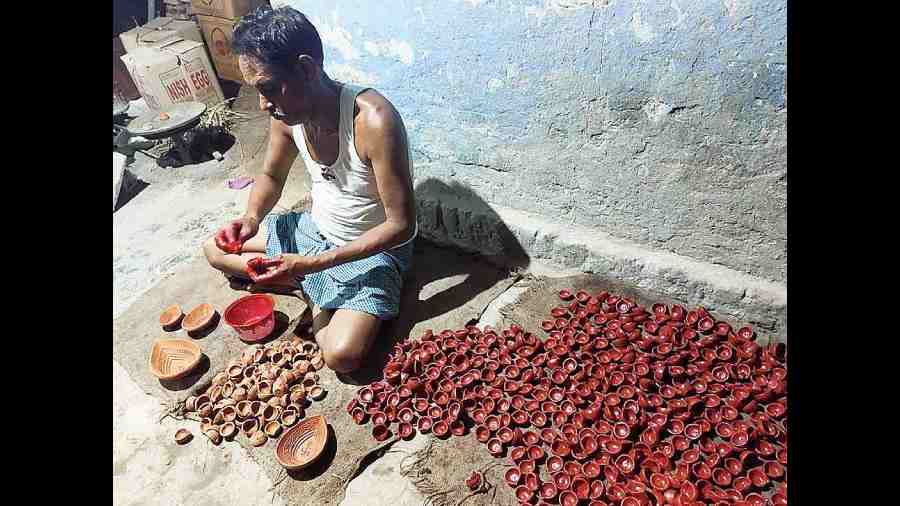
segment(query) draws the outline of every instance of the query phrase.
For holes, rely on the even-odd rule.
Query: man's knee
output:
[[[210,265],[215,268],[221,270],[222,268],[222,261],[224,257],[224,253],[216,246],[214,238],[211,237],[202,244],[202,249]]]
[[[327,366],[336,372],[343,373],[348,373],[359,369],[362,364],[366,350],[347,339],[342,340],[336,340],[336,342],[323,350],[323,358]]]

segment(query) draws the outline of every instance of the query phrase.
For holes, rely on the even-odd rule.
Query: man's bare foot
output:
[[[230,288],[240,291],[246,291],[252,293],[270,293],[282,295],[292,295],[305,300],[302,294],[302,287],[295,285],[259,285],[254,283],[249,279],[226,275]]]

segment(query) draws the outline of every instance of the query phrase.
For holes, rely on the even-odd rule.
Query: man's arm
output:
[[[258,225],[259,221],[271,211],[278,202],[291,167],[299,151],[293,140],[290,127],[280,121],[270,119],[270,132],[268,148],[262,174],[256,179],[249,197],[245,217],[252,220]]]
[[[381,94],[367,94],[359,96],[363,106],[356,130],[356,138],[363,141],[359,154],[363,161],[368,161],[373,168],[380,197],[385,208],[386,221],[369,230],[353,241],[303,262],[299,269],[309,273],[371,256],[399,245],[409,240],[414,234],[416,221],[415,204],[408,158],[408,140],[402,119],[394,107]]]

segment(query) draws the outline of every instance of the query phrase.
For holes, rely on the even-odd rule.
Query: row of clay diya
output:
[[[629,493],[637,500],[654,495],[669,497],[674,493],[685,504],[699,497],[709,500],[742,500],[753,504],[771,482],[786,481],[786,430],[776,422],[786,414],[784,346],[758,347],[752,330],[746,327],[734,333],[722,322],[705,323],[695,330],[696,322],[713,320],[703,308],[688,312],[677,306],[653,305],[654,318],[631,301],[604,293],[597,296],[562,291],[561,299],[575,298],[572,306],[550,310],[553,317],[569,319],[563,329],[554,328],[545,343],[515,324],[498,334],[492,327],[425,333],[419,341],[407,341],[397,346],[384,370],[384,380],[362,388],[346,409],[359,425],[371,420],[375,439],[387,439],[395,422],[399,437],[411,438],[417,429],[441,437],[466,434],[472,426],[477,437],[497,457],[509,452],[519,474],[511,468],[508,480],[520,499],[537,495],[544,500],[571,501],[570,491],[579,499],[623,501]],[[671,345],[671,350],[648,352],[644,340]],[[658,320],[664,325],[650,328],[656,333],[643,334],[643,327]],[[728,377],[710,370],[716,362],[727,369]],[[541,481],[538,464],[545,464],[550,479]],[[583,330],[588,314],[594,315],[589,334]],[[780,504],[784,497],[782,489],[772,497]],[[726,344],[741,352],[719,352]],[[589,482],[586,490],[577,477]],[[716,357],[702,354],[715,349]],[[645,484],[639,493],[637,483]]]
[[[217,445],[224,439],[231,439],[241,431],[254,446],[261,446],[270,438],[278,438],[283,428],[290,427],[304,419],[310,400],[321,400],[325,395],[325,390],[319,384],[318,370],[324,367],[324,361],[316,343],[295,338],[292,342],[280,341],[246,347],[239,359],[230,360],[223,371],[215,375],[209,388],[201,396],[189,396],[185,403],[185,413],[196,412],[201,418],[201,432]],[[176,442],[183,444],[191,439],[185,428],[176,432]]]

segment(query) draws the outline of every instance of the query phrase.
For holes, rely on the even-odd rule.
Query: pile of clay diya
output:
[[[654,304],[648,309],[623,296],[561,290],[559,303],[540,324],[547,338],[543,340],[515,324],[504,330],[477,326],[426,334],[394,346],[381,380],[360,389],[345,409],[357,424],[372,423],[372,436],[380,442],[396,435],[407,440],[420,431],[444,438],[472,434],[496,457],[510,460],[504,478],[521,504],[602,505],[787,504],[787,418],[786,347],[782,342],[761,346],[751,326],[736,330],[701,307],[689,311],[679,305]]]
[[[223,371],[214,376],[210,386],[199,396],[189,396],[185,402],[185,413],[196,412],[201,418],[201,432],[217,446],[223,439],[230,440],[242,432],[253,446],[262,446],[270,439],[275,439],[286,429],[305,419],[307,405],[324,398],[327,392],[319,383],[318,371],[326,365],[317,343],[296,337],[290,341],[275,341],[262,345],[258,344],[246,347],[238,359],[229,360]],[[190,438],[182,431],[176,434],[176,441],[180,444]]]

